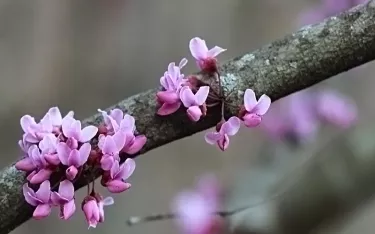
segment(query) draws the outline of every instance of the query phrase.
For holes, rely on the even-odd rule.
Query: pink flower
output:
[[[84,201],[82,205],[82,209],[85,215],[86,220],[89,225],[88,229],[89,228],[91,227],[96,228],[97,224],[100,222],[104,222],[104,206],[106,206],[114,204],[114,201],[112,197],[107,197],[103,199],[99,194],[94,193],[84,199]]]
[[[47,113],[40,121],[39,123],[36,123],[35,119],[29,115],[25,115],[21,118],[20,123],[23,130],[25,134],[24,138],[26,142],[33,143],[37,143],[42,140],[44,136],[48,134],[52,134],[53,127],[50,115]]]
[[[216,72],[217,68],[216,62],[217,64],[216,56],[225,51],[227,50],[217,46],[209,50],[208,49],[205,41],[198,37],[194,37],[196,38],[191,39],[189,45],[190,50],[193,57],[196,59],[197,65],[201,70],[208,72]]]
[[[41,153],[39,149],[36,145],[32,145],[29,149],[28,155],[29,156],[16,163],[16,168],[26,171],[34,171],[28,175],[27,179],[33,184],[38,184],[46,180],[48,180],[52,172],[48,167],[48,164],[44,157]]]
[[[187,111],[188,116],[191,120],[195,122],[199,120],[201,116],[206,114],[202,106],[205,102],[208,96],[209,92],[209,86],[204,86],[200,87],[196,93],[197,94],[193,94],[192,90],[187,86],[186,86],[182,88],[181,87],[180,98],[185,107],[188,108]]]
[[[56,136],[52,135],[48,135],[44,137],[42,141],[39,142],[39,148],[41,151],[41,153],[47,162],[52,165],[59,165],[60,163],[60,161],[57,154],[57,145],[59,142],[60,141]]]
[[[125,162],[121,165],[119,165],[119,161],[115,161],[110,171],[110,180],[106,182],[107,189],[111,192],[114,193],[120,193],[130,188],[131,184],[126,182],[125,182],[133,173],[135,169],[135,162],[133,159],[129,158],[125,160]]]
[[[78,172],[78,168],[82,166],[88,159],[91,149],[91,145],[88,143],[83,144],[80,148],[79,150],[75,149],[70,149],[68,145],[64,142],[60,142],[57,146],[57,150],[58,156],[62,164],[68,166],[67,170],[66,171],[66,176],[69,180],[73,180],[76,176]]]
[[[99,139],[98,147],[101,149],[103,155],[101,161],[101,166],[103,170],[110,170],[115,160],[120,160],[119,153],[123,148],[125,145],[126,138],[126,134],[121,131],[117,131],[113,136],[109,135],[105,136],[101,135]]]
[[[245,110],[242,111],[241,116],[242,120],[243,120],[246,127],[255,127],[259,125],[261,123],[262,117],[268,110],[270,106],[271,102],[271,100],[268,96],[264,94],[260,97],[258,101],[257,102],[255,92],[251,89],[246,89],[244,96],[244,106]]]
[[[74,213],[76,209],[76,207],[74,197],[74,187],[72,183],[68,180],[63,180],[65,181],[60,182],[58,192],[52,192],[51,197],[52,203],[55,205],[60,206],[60,218],[66,220],[70,218]]]
[[[207,179],[205,178],[201,178],[207,181],[199,181],[199,186],[194,190],[188,190],[181,193],[177,196],[174,202],[173,207],[179,218],[177,221],[179,226],[185,234],[211,234],[218,233],[217,229],[221,227],[219,217],[214,213],[218,211],[220,201],[219,194],[219,190],[217,182],[211,178]],[[204,186],[208,186],[208,188]]]
[[[82,206],[82,209],[84,213],[86,220],[89,226],[88,228],[92,227],[95,228],[100,220],[100,213],[99,209],[98,204],[95,198],[91,196],[87,196],[89,197],[86,197]]]
[[[180,63],[179,66],[175,66],[174,62],[170,63],[168,67],[168,71],[165,72],[163,77],[160,78],[160,83],[163,87],[163,91],[157,92],[157,99],[160,104],[161,102],[161,107],[158,109],[157,114],[162,116],[171,114],[175,112],[180,108],[181,104],[179,93],[182,87],[186,82],[183,75],[180,70],[187,64],[187,59],[183,58]]]
[[[318,98],[317,103],[317,112],[320,117],[324,120],[332,124],[342,128],[347,128],[351,126],[356,122],[357,118],[357,109],[355,103],[350,99],[344,96],[337,92],[329,90],[325,90],[318,93],[317,98]]]
[[[26,201],[31,205],[36,207],[36,208],[33,213],[33,217],[36,219],[41,219],[48,216],[50,214],[51,210],[50,198],[51,194],[50,187],[50,182],[47,180],[40,185],[39,189],[35,192],[27,185],[29,184],[24,184],[23,189],[23,193]]]
[[[205,138],[206,142],[212,145],[217,144],[219,148],[223,151],[224,151],[228,148],[229,144],[229,136],[233,136],[234,135],[239,131],[240,127],[240,119],[234,116],[233,116],[223,123],[219,123],[217,126],[217,132],[210,132],[205,135]]]
[[[73,138],[78,141],[82,143],[88,142],[89,141],[97,134],[98,128],[94,126],[88,126],[82,129],[81,128],[81,121],[77,120],[70,116],[67,117],[62,120],[62,130],[65,137],[69,138]]]

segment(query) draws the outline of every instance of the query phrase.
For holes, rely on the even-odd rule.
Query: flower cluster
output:
[[[212,175],[206,175],[199,180],[195,189],[181,192],[173,201],[172,208],[178,216],[177,223],[183,233],[190,234],[209,234],[220,233],[224,226],[223,220],[217,213],[221,206],[221,189],[216,178]]]
[[[353,125],[357,119],[357,111],[355,103],[351,99],[336,91],[325,89],[318,91],[305,90],[295,93],[284,98],[273,104],[273,105],[266,117],[264,118],[262,127],[269,136],[273,139],[284,139],[295,142],[308,142],[314,139],[321,124],[326,123],[345,129]]]
[[[78,179],[82,173],[87,173],[83,176],[89,181],[93,180],[92,174],[95,169],[99,168],[102,173],[102,183],[111,193],[120,193],[130,188],[130,184],[126,182],[135,169],[135,163],[131,158],[126,159],[124,163],[120,165],[120,153],[133,154],[139,152],[146,142],[146,137],[142,135],[135,136],[135,119],[118,109],[111,110],[110,114],[102,111],[104,123],[99,132],[97,127],[91,126],[82,127],[81,121],[75,119],[72,110],[63,118],[57,106],[49,109],[43,118],[38,122],[30,115],[26,115],[21,118],[20,123],[24,133],[19,145],[24,153],[24,157],[16,163],[15,167],[28,173],[27,182],[23,187],[24,198],[29,204],[36,207],[33,214],[34,219],[42,219],[50,214],[52,206],[60,207],[60,218],[66,220],[72,216],[76,209],[73,183]],[[94,181],[91,189],[82,203],[82,209],[86,217],[89,227],[96,227],[97,223],[104,221],[104,206],[114,204],[111,197],[104,198],[94,190]],[[59,183],[51,186],[50,178],[55,173]],[[92,147],[90,141],[97,138],[98,147]]]
[[[358,5],[365,2],[367,0],[322,0],[322,4],[317,7],[310,10],[302,13],[300,17],[300,21],[303,25],[308,24],[316,23],[321,20],[325,18],[336,14],[348,9],[353,6]]]
[[[222,110],[224,107],[226,98],[222,93],[221,78],[218,69],[216,56],[227,50],[217,46],[209,50],[204,39],[196,37],[191,39],[189,45],[190,51],[202,73],[206,74],[216,80],[220,90],[213,90],[209,84],[201,81],[195,76],[186,77],[181,73],[181,69],[187,64],[188,60],[184,57],[177,67],[174,62],[169,64],[168,69],[160,79],[162,90],[157,93],[156,98],[160,106],[156,114],[163,116],[172,114],[179,110],[182,105],[186,108],[186,112],[189,119],[194,122],[198,121],[207,114],[207,107],[222,104]],[[268,96],[264,94],[257,100],[253,89],[246,89],[244,97],[244,104],[240,109],[238,117],[233,116],[227,120],[224,119],[224,112],[221,113],[222,119],[216,126],[216,132],[211,132],[206,134],[205,139],[207,143],[218,146],[223,151],[227,149],[229,145],[229,136],[233,136],[239,131],[242,119],[245,126],[250,128],[258,126],[261,123],[262,117],[267,111],[271,104],[271,100]],[[206,103],[210,101],[210,106]]]

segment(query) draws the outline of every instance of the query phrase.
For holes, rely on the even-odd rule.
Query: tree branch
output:
[[[228,100],[235,106],[242,105],[244,89],[253,88],[257,94],[265,93],[275,100],[297,91],[313,85],[335,75],[375,59],[375,1],[373,0],[365,5],[353,9],[336,17],[331,18],[319,24],[305,27],[298,31],[263,47],[255,51],[233,59],[223,64],[219,69],[223,80],[225,94],[233,93]],[[128,98],[114,105],[135,117],[138,131],[147,136],[148,141],[141,153],[142,154],[153,149],[212,127],[220,120],[220,108],[211,108],[205,118],[197,123],[190,122],[182,110],[172,116],[166,117],[159,117],[155,115],[157,104],[155,100],[156,88]],[[25,182],[24,173],[17,171],[12,164],[0,172],[0,234],[8,233],[31,217],[32,209],[24,200],[22,193],[22,186]],[[90,124],[98,126],[101,121],[101,117],[98,113],[84,120],[85,125]],[[226,111],[227,116],[235,115],[239,108],[230,107]],[[88,181],[81,179],[75,185],[77,189],[85,185]],[[201,74],[196,75],[202,79],[209,79]]]

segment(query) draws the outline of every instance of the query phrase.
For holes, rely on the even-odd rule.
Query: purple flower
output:
[[[185,79],[183,74],[181,74],[181,70],[187,63],[187,59],[183,58],[180,63],[179,66],[175,66],[174,62],[170,63],[168,67],[168,71],[165,72],[163,77],[160,78],[160,83],[163,88],[163,91],[159,91],[156,96],[157,96],[157,100],[161,105],[157,112],[157,114],[162,116],[171,114],[175,112],[180,108],[181,104],[179,94],[180,90],[186,83]]]
[[[74,197],[74,187],[72,183],[68,180],[63,180],[65,181],[60,182],[58,192],[52,192],[51,197],[52,203],[55,205],[60,206],[60,218],[66,220],[70,218],[74,213],[76,209],[76,207]]]
[[[192,55],[196,60],[197,66],[202,70],[208,72],[213,72],[217,71],[217,67],[216,62],[217,64],[216,56],[225,51],[227,50],[217,46],[216,46],[209,50],[207,46],[205,41],[198,37],[194,37],[196,38],[191,39],[189,45],[190,50]]]
[[[31,205],[36,207],[36,208],[33,213],[33,217],[38,220],[48,216],[50,214],[51,210],[50,198],[51,194],[50,187],[50,182],[47,180],[41,184],[39,188],[36,192],[29,187],[28,184],[24,184],[23,189],[23,193],[26,201]]]
[[[323,90],[317,94],[317,99],[318,97],[316,108],[317,106],[317,112],[320,117],[325,121],[332,124],[342,128],[347,128],[351,126],[356,122],[357,118],[357,109],[355,103],[350,99],[344,96],[337,92],[330,90]]]
[[[113,205],[114,203],[114,199],[111,197],[105,197],[107,198],[96,200],[98,201],[97,203],[99,210],[99,222],[104,222],[105,217],[104,212],[104,206],[106,206]]]
[[[212,145],[217,144],[219,148],[223,151],[225,151],[229,146],[229,136],[233,136],[234,135],[239,131],[241,122],[239,118],[233,116],[223,123],[219,123],[216,128],[217,128],[217,132],[210,132],[205,135],[205,138],[206,142]]]
[[[198,121],[202,115],[206,115],[205,114],[204,108],[202,112],[202,106],[205,102],[208,96],[209,92],[209,86],[204,86],[200,87],[196,93],[195,95],[188,86],[184,86],[186,87],[181,88],[180,94],[180,98],[185,107],[188,108],[187,111],[188,117],[193,121]]]
[[[47,162],[52,165],[59,165],[60,163],[59,156],[58,158],[57,151],[57,145],[59,142],[60,141],[56,136],[52,135],[48,135],[44,137],[43,140],[39,142],[39,148],[41,151],[41,153]]]
[[[42,140],[45,135],[52,134],[53,127],[51,119],[49,113],[47,113],[40,121],[39,123],[36,123],[35,119],[29,115],[25,115],[21,118],[20,123],[23,130],[25,134],[24,140],[27,142],[32,143],[37,143]]]
[[[245,110],[242,111],[241,116],[242,120],[243,120],[246,127],[255,127],[259,125],[261,123],[262,117],[268,110],[271,104],[271,100],[268,96],[264,94],[260,97],[258,101],[256,100],[256,96],[254,91],[251,89],[246,89],[244,96],[244,106]]]
[[[107,197],[103,199],[99,194],[93,194],[91,195],[86,197],[83,202],[82,209],[85,215],[86,220],[89,225],[89,227],[96,228],[97,224],[100,222],[104,222],[104,206],[106,206],[114,204],[114,201],[112,197]]]
[[[135,162],[133,159],[129,158],[125,160],[125,162],[121,165],[119,165],[119,161],[114,162],[110,171],[110,180],[106,182],[107,189],[111,192],[114,193],[120,193],[130,188],[131,184],[126,182],[126,181],[133,173],[135,169]]]
[[[87,161],[90,154],[91,149],[91,145],[88,143],[83,144],[80,148],[79,150],[75,149],[71,149],[66,143],[62,142],[60,142],[57,146],[57,150],[58,156],[62,164],[68,166],[68,167],[66,171],[66,176],[69,180],[73,180],[76,176],[78,172],[78,168],[82,166]]]
[[[220,200],[219,195],[219,189],[217,181],[212,178],[213,177],[207,178],[203,177],[201,181],[199,181],[198,187],[194,190],[188,190],[180,193],[175,199],[173,204],[173,208],[179,217],[178,224],[184,233],[189,234],[212,234],[217,232],[220,227],[220,221],[215,213],[220,208],[219,205]]]
[[[99,141],[98,146],[101,150],[103,155],[101,161],[101,165],[102,169],[107,171],[110,170],[115,160],[120,160],[119,153],[123,148],[125,145],[126,138],[126,134],[122,131],[118,131],[118,132],[113,135],[114,136],[108,135],[106,136],[102,135],[99,137]]]
[[[81,121],[77,120],[70,116],[63,118],[62,125],[62,131],[65,137],[70,138],[72,138],[82,143],[88,142],[89,141],[97,134],[98,130],[98,128],[94,126],[88,126],[82,129],[81,128]]]

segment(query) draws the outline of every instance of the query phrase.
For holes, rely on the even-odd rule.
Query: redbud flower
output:
[[[179,93],[181,88],[186,82],[183,75],[180,70],[187,64],[187,59],[183,58],[180,63],[179,66],[175,66],[175,63],[173,62],[168,65],[168,71],[165,72],[163,77],[160,78],[160,83],[164,90],[157,92],[157,98],[158,102],[162,104],[160,108],[158,109],[157,114],[162,116],[171,114],[177,111],[181,107],[181,102],[179,97]]]
[[[134,160],[128,157],[122,165],[119,165],[119,161],[115,161],[110,171],[110,179],[106,183],[107,188],[110,192],[115,193],[120,193],[130,188],[131,184],[126,182],[125,182],[133,173],[135,169],[136,165]]]
[[[209,86],[204,86],[200,87],[196,93],[197,94],[193,94],[192,90],[187,86],[186,86],[182,88],[181,87],[180,96],[181,100],[185,107],[188,108],[187,111],[188,116],[191,120],[195,122],[199,120],[201,116],[206,114],[204,109],[202,113],[202,106],[205,102],[208,96],[209,92]]]
[[[50,214],[51,210],[50,198],[51,194],[50,187],[50,182],[47,180],[41,184],[39,188],[36,192],[29,187],[28,184],[24,184],[23,189],[23,193],[26,201],[31,205],[36,207],[36,208],[33,213],[33,217],[36,219],[41,219],[48,216]]]
[[[52,170],[47,166],[49,166],[43,155],[41,153],[39,149],[36,145],[32,145],[29,149],[28,153],[29,157],[23,159],[16,163],[16,168],[18,168],[21,170],[30,171],[34,171],[28,175],[27,179],[33,184],[38,184],[48,179],[52,173]],[[25,170],[25,169],[29,169],[30,170]]]
[[[241,122],[239,118],[233,116],[223,123],[219,123],[217,126],[217,132],[210,132],[205,135],[205,138],[206,142],[212,145],[217,144],[219,148],[223,151],[224,151],[228,148],[229,144],[229,136],[233,136],[234,135],[239,131]]]
[[[57,146],[57,148],[58,156],[62,164],[68,166],[67,170],[66,171],[66,176],[69,180],[73,180],[76,176],[78,172],[78,168],[82,166],[88,159],[91,149],[91,145],[88,143],[83,144],[80,148],[79,150],[75,149],[71,149],[66,143],[62,142],[60,142]]]
[[[190,50],[192,55],[196,60],[197,65],[202,71],[211,72],[215,72],[217,71],[217,67],[216,62],[217,64],[216,56],[225,51],[227,50],[217,46],[209,50],[208,49],[205,41],[198,37],[194,37],[196,38],[191,39],[189,45]]]
[[[101,135],[99,139],[98,147],[101,149],[103,155],[101,161],[101,166],[103,170],[110,170],[114,161],[116,160],[120,160],[119,155],[119,153],[123,148],[125,144],[126,138],[126,134],[121,131],[117,131],[113,136],[109,135],[105,136]]]
[[[357,119],[357,109],[355,103],[350,99],[344,96],[339,93],[334,91],[325,90],[318,93],[317,98],[318,98],[316,108],[317,106],[317,112],[320,117],[324,120],[332,124],[342,128],[347,128],[353,125]]]
[[[84,201],[82,207],[86,220],[89,226],[88,228],[92,227],[95,228],[100,220],[100,214],[98,204],[95,198],[91,196],[89,196],[84,199]]]
[[[189,234],[212,234],[216,233],[221,226],[220,218],[215,213],[219,208],[219,189],[216,182],[210,178],[209,180],[203,181],[199,181],[201,185],[209,186],[209,190],[201,186],[194,190],[188,190],[181,193],[177,196],[174,202],[173,207],[177,214],[179,219],[177,220],[180,227],[184,233]],[[214,182],[214,184],[210,183]]]
[[[43,156],[48,163],[52,165],[57,165],[61,162],[60,161],[57,154],[57,144],[59,143],[59,139],[56,136],[52,135],[46,135],[43,139],[43,140],[39,142],[39,149],[40,149]]]
[[[82,129],[81,128],[81,121],[77,120],[72,117],[68,116],[69,117],[64,118],[62,122],[62,130],[65,137],[69,138],[73,138],[78,141],[82,143],[88,142],[89,141],[97,134],[98,128],[94,126],[88,126]]]
[[[99,222],[104,222],[105,217],[104,212],[104,206],[114,205],[114,199],[111,197],[107,197],[103,199],[102,198],[101,196],[96,196],[98,204],[99,212]]]
[[[51,197],[52,203],[55,205],[60,206],[60,218],[66,220],[70,218],[74,213],[76,209],[76,207],[74,197],[74,187],[72,183],[68,180],[63,180],[65,181],[60,182],[58,192],[52,192]]]
[[[45,135],[50,134],[52,133],[53,127],[51,119],[49,113],[47,113],[40,121],[39,123],[36,123],[35,119],[29,115],[25,115],[21,118],[20,123],[25,135],[24,140],[30,143],[37,143],[42,140]]]
[[[251,89],[246,89],[244,96],[244,107],[245,109],[241,115],[242,120],[243,119],[245,126],[250,127],[255,127],[259,125],[261,123],[262,117],[268,110],[270,106],[271,102],[271,100],[268,96],[264,94],[260,97],[258,101],[256,99],[255,92]]]

